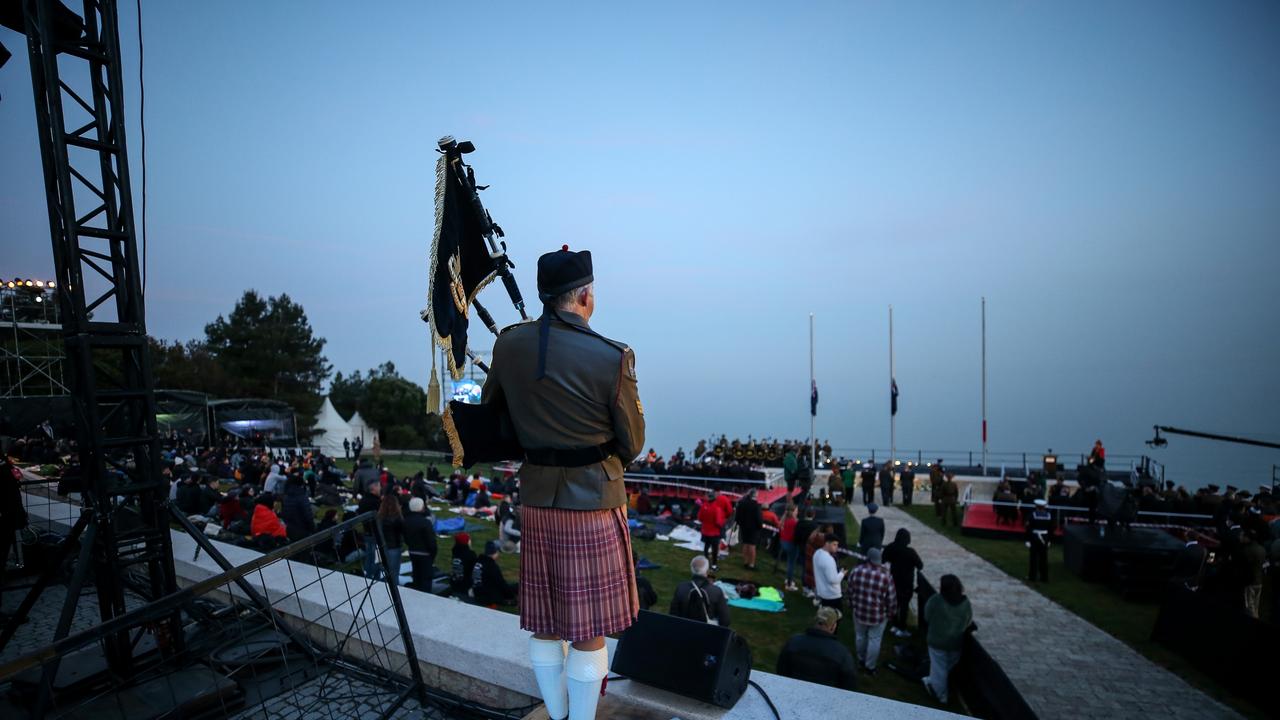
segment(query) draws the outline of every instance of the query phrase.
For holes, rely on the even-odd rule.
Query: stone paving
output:
[[[231,720],[306,720],[310,719],[373,720],[382,716],[383,712],[394,702],[396,694],[355,679],[335,671],[303,684],[294,692],[285,692],[258,705],[231,716]],[[449,720],[452,716],[434,708],[424,708],[411,697],[395,712],[394,717],[412,720]]]
[[[978,638],[1042,720],[1065,718],[1237,718],[1241,716],[1110,635],[895,507],[878,510],[886,525],[886,542],[892,539],[900,526],[911,532],[912,544],[924,561],[924,573],[934,585],[943,574],[958,575],[972,603]],[[849,506],[859,520],[867,516],[865,506],[858,502]]]
[[[51,585],[41,595],[28,617],[28,621],[18,628],[14,636],[0,654],[0,662],[11,660],[48,645],[52,640],[66,595],[66,585]],[[96,588],[88,586],[81,594],[77,603],[69,634],[73,635],[96,626],[101,622]],[[27,594],[27,589],[4,589],[2,607],[9,612],[14,612]],[[126,593],[126,609],[133,609],[142,605],[144,600],[131,593]]]

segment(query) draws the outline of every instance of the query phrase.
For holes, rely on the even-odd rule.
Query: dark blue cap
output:
[[[565,293],[593,282],[593,269],[590,251],[570,251],[565,244],[562,249],[544,254],[538,259],[537,276],[537,286],[540,298],[545,302]]]

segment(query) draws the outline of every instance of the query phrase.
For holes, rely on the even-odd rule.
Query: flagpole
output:
[[[894,363],[893,340],[893,319],[892,304],[889,307],[889,354],[890,364],[891,394],[894,384]],[[891,471],[894,466],[894,462],[896,457],[896,413],[891,412],[891,451],[889,460]]]
[[[987,476],[988,458],[987,419],[986,404],[986,334],[985,311],[985,297],[982,297],[981,308],[981,327],[982,331],[981,340],[982,375],[981,380],[981,403],[982,425],[982,458],[983,476]]]
[[[811,452],[810,478],[811,482],[816,482],[816,441],[815,428],[816,412],[811,412],[810,448]],[[814,314],[810,313],[810,359],[811,393],[816,381],[814,371]]]

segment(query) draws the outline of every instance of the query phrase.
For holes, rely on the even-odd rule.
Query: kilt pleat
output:
[[[633,623],[640,610],[625,507],[587,511],[523,506],[521,510],[522,544],[520,559],[519,603],[522,628],[538,634],[554,635],[571,642],[578,642],[605,635],[620,633]]]

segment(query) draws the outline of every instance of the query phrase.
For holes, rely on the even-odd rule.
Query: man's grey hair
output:
[[[552,306],[558,310],[565,310],[570,309],[576,305],[576,298],[584,289],[593,294],[594,292],[594,282],[575,288],[558,295],[553,299]]]
[[[706,577],[710,566],[710,562],[705,556],[699,555],[692,559],[690,565],[691,574],[698,577]]]

